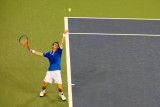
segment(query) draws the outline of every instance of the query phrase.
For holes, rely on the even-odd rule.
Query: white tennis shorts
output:
[[[61,71],[59,70],[55,70],[57,71],[47,71],[44,81],[50,83],[54,82],[53,81],[54,79],[55,84],[62,84],[61,73]]]

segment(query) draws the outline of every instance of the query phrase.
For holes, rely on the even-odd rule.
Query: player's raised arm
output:
[[[63,48],[64,41],[67,33],[68,33],[69,29],[65,31],[64,31],[62,39],[60,44],[60,48]]]
[[[34,54],[39,56],[43,56],[43,53],[30,49],[30,52],[34,53]]]

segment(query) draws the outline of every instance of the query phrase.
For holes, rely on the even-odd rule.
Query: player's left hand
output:
[[[68,28],[68,30],[64,30],[64,34],[67,34],[69,30]]]

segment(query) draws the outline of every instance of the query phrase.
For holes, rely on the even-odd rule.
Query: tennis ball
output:
[[[71,8],[69,8],[68,11],[71,12]]]

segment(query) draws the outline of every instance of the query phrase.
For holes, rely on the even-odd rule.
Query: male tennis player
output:
[[[43,53],[36,51],[31,49],[30,51],[36,55],[41,56],[47,57],[49,59],[50,65],[46,74],[42,88],[42,91],[40,93],[40,97],[43,97],[45,93],[46,88],[48,85],[48,83],[52,83],[54,79],[55,84],[57,84],[58,89],[60,93],[61,94],[59,94],[62,100],[65,101],[66,99],[66,98],[63,93],[62,83],[61,74],[61,58],[63,47],[64,42],[65,38],[66,35],[69,30],[65,30],[67,31],[64,31],[63,36],[59,47],[59,43],[58,42],[54,42],[52,45],[52,49],[53,49],[51,52]]]

